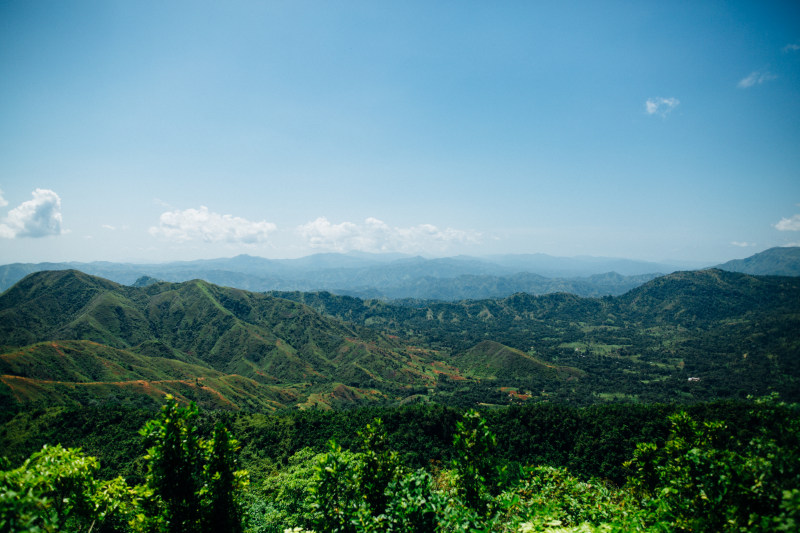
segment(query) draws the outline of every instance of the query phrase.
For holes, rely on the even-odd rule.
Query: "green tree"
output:
[[[788,528],[800,518],[800,510],[796,506],[798,498],[792,491],[800,484],[800,455],[799,446],[800,424],[797,408],[776,403],[773,398],[774,405],[758,404],[752,415],[761,420],[762,432],[744,443],[736,436],[737,430],[720,421],[698,422],[683,411],[670,416],[672,430],[669,439],[660,447],[652,443],[638,444],[632,459],[625,464],[633,473],[629,479],[629,487],[643,496],[653,509],[656,519],[672,524],[673,531],[773,531]]]
[[[237,495],[247,484],[246,472],[236,470],[236,455],[237,443],[222,425],[216,426],[213,438],[208,442],[200,438],[196,422],[199,411],[193,402],[186,406],[182,406],[168,394],[158,417],[147,422],[140,432],[149,446],[145,458],[148,464],[147,481],[158,499],[167,528],[170,533],[213,532],[237,532],[241,530],[241,515]]]
[[[485,514],[490,496],[487,484],[493,482],[496,476],[493,458],[493,451],[496,446],[496,437],[488,428],[486,421],[474,410],[469,410],[463,416],[462,420],[456,423],[456,432],[453,442],[456,455],[453,465],[457,475],[457,488],[458,494],[466,506],[481,514]]]
[[[360,491],[359,472],[362,468],[360,464],[361,458],[356,454],[344,450],[332,440],[328,444],[328,451],[321,455],[315,468],[312,480],[313,506],[316,512],[313,521],[314,528],[319,531],[334,533],[352,533],[358,531],[357,526],[361,521],[360,515],[367,514],[363,508],[363,503]]]
[[[145,525],[141,513],[141,504],[149,493],[143,486],[131,487],[120,477],[107,481],[97,481],[94,476],[99,466],[97,459],[83,454],[80,449],[44,445],[42,450],[33,454],[17,469],[0,471],[0,532],[47,532],[66,531],[83,532],[88,531],[101,532],[138,530]]]
[[[362,441],[360,471],[358,472],[360,489],[367,507],[373,516],[377,517],[385,512],[388,500],[387,487],[399,475],[399,459],[397,453],[389,449],[386,434],[386,430],[380,417],[375,419],[358,433]]]
[[[167,525],[167,531],[176,533],[199,531],[200,521],[200,490],[202,486],[202,461],[200,440],[196,423],[198,412],[196,405],[181,406],[175,399],[168,395],[158,417],[147,422],[140,432],[148,448],[145,457],[148,465],[147,482],[160,500]]]
[[[212,440],[204,446],[205,458],[203,469],[203,487],[200,492],[200,496],[203,503],[203,519],[204,527],[207,531],[220,532],[239,533],[242,529],[242,513],[239,494],[247,484],[246,472],[237,469],[238,465],[237,451],[238,443],[220,421],[215,427]]]

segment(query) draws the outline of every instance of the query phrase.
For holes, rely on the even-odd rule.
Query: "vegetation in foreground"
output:
[[[621,488],[597,478],[581,479],[562,466],[520,464],[497,453],[497,439],[483,416],[470,409],[458,420],[452,440],[450,461],[414,468],[391,448],[384,422],[378,417],[358,432],[357,445],[347,450],[331,439],[322,453],[303,447],[252,485],[239,465],[238,443],[220,422],[206,438],[198,428],[198,411],[194,405],[184,406],[169,397],[156,418],[149,420],[139,432],[147,447],[145,482],[133,485],[121,477],[106,480],[98,479],[98,461],[76,449],[47,445],[14,469],[6,462],[0,475],[0,532],[45,532],[60,531],[233,532],[314,531],[318,532],[429,531],[795,531],[800,523],[800,405],[780,403],[774,396],[751,403],[751,413],[759,423],[744,440],[740,430],[720,420],[701,420],[681,410],[669,415],[670,433],[664,442],[640,442],[626,462],[627,480]]]

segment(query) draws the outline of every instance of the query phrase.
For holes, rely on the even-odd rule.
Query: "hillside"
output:
[[[715,267],[722,270],[757,275],[800,276],[800,247],[795,246],[793,247],[777,247],[766,250],[744,259],[729,261]]]
[[[466,352],[485,340],[491,340],[548,362],[578,368],[587,373],[578,387],[562,386],[551,393],[570,402],[583,403],[612,399],[667,401],[737,397],[777,390],[791,397],[799,397],[800,370],[800,279],[792,277],[762,277],[714,270],[675,273],[654,280],[619,297],[583,298],[564,293],[536,296],[520,293],[504,299],[454,302],[407,301],[391,303],[336,296],[329,293],[273,293],[303,302],[320,312],[356,323],[407,334],[416,342],[455,355]],[[534,386],[524,379],[508,380],[520,387]]]
[[[539,378],[546,381],[553,380],[567,380],[573,378],[582,377],[585,373],[575,368],[558,366],[548,363],[521,351],[496,342],[486,340],[452,358],[452,364],[462,370],[466,375],[482,379],[502,379],[528,377],[528,379]]]
[[[432,401],[455,405],[498,404],[521,401],[559,401],[582,405],[611,401],[693,401],[764,394],[773,390],[794,399],[800,390],[800,278],[753,276],[716,270],[674,273],[651,281],[619,297],[583,298],[563,292],[539,296],[521,293],[506,298],[452,302],[410,300],[392,303],[323,293],[253,293],[196,280],[180,283],[155,282],[132,288],[71,270],[33,273],[0,296],[0,396],[7,405],[110,402],[152,404],[164,392],[211,406],[238,409],[326,408],[378,403],[385,404]]]
[[[151,284],[144,287],[126,287],[75,271],[51,271],[32,274],[0,296],[0,336],[3,348],[3,373],[15,377],[3,381],[19,397],[23,376],[27,389],[34,379],[40,388],[66,383],[157,381],[179,380],[194,377],[223,380],[238,376],[245,379],[248,387],[257,389],[257,402],[276,398],[273,387],[280,387],[287,406],[321,394],[325,402],[315,397],[316,404],[351,403],[362,398],[383,399],[386,392],[433,380],[433,372],[428,369],[430,353],[362,328],[355,328],[320,315],[304,305],[264,295],[215,286],[202,281]],[[382,392],[358,389],[362,383],[380,386]],[[200,390],[202,383],[189,383],[185,385]],[[235,398],[226,397],[231,404],[239,405]]]

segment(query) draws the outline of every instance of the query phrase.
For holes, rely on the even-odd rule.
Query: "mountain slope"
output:
[[[543,295],[516,294],[508,298],[454,302],[409,301],[399,302],[366,301],[324,293],[279,293],[282,297],[300,300],[323,314],[408,335],[417,342],[453,355],[451,362],[488,339],[552,364],[576,367],[587,373],[577,388],[563,388],[555,394],[575,403],[588,402],[586,394],[600,401],[640,398],[652,401],[669,401],[755,395],[774,390],[789,398],[800,398],[800,277],[762,277],[711,269],[705,271],[679,272],[653,280],[619,297],[583,298],[564,293]],[[462,367],[467,374],[471,367]],[[701,379],[688,382],[689,377]]]
[[[411,346],[381,334],[324,317],[304,305],[266,295],[216,286],[197,280],[177,284],[155,283],[140,287],[122,286],[72,270],[33,273],[0,296],[0,329],[5,385],[18,390],[23,377],[29,389],[35,381],[39,391],[69,382],[99,387],[99,382],[119,384],[126,381],[175,382],[196,377],[226,381],[238,375],[258,386],[286,388],[290,402],[302,402],[307,395],[337,392],[329,400],[383,398],[384,394],[355,391],[363,383],[389,390],[401,390],[413,383],[433,382],[434,372],[428,367],[434,352]]]
[[[0,381],[17,401],[23,403],[49,404],[53,403],[80,404],[88,400],[125,400],[136,405],[160,404],[167,393],[186,400],[195,400],[212,407],[227,408],[243,405],[253,408],[273,410],[289,397],[288,391],[272,387],[265,387],[243,377],[228,376],[210,368],[186,363],[176,360],[145,356],[88,341],[48,341],[0,354]]]
[[[555,380],[568,379],[572,377],[581,377],[585,373],[575,368],[553,365],[523,352],[496,342],[487,340],[452,358],[450,363],[459,368],[466,375],[484,379],[495,379],[499,378],[530,379],[536,377],[548,380]]]
[[[759,313],[792,312],[800,301],[800,280],[790,277],[768,276],[755,276],[715,269],[693,272],[679,272],[656,279],[623,295],[617,301],[628,315],[638,320],[668,322],[685,325],[691,323],[706,323]]]
[[[755,275],[800,276],[800,247],[795,246],[793,247],[777,247],[766,250],[744,259],[729,261],[717,266],[718,269]]]
[[[149,402],[167,391],[225,408],[333,407],[365,402],[441,401],[470,407],[480,403],[506,404],[513,389],[515,401],[564,401],[579,404],[616,400],[691,401],[779,392],[788,399],[800,398],[800,277],[764,277],[714,270],[678,272],[651,281],[619,297],[583,298],[563,292],[539,296],[521,293],[506,298],[452,302],[417,300],[395,303],[317,293],[253,293],[196,280],[180,283],[156,282],[140,287],[124,286],[70,270],[33,273],[0,296],[0,404],[55,402],[88,403],[100,401]]]

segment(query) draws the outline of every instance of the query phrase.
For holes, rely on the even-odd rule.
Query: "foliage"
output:
[[[202,503],[203,524],[206,530],[212,532],[226,532],[235,533],[242,530],[242,513],[239,493],[248,485],[247,472],[243,470],[238,470],[238,442],[231,437],[227,429],[222,423],[218,422],[214,430],[213,436],[210,442],[205,443],[205,458],[202,475],[203,485],[199,492]]]
[[[488,428],[485,420],[474,409],[465,413],[462,420],[456,423],[456,432],[453,443],[457,456],[453,463],[457,478],[458,494],[466,506],[480,514],[486,513],[489,496],[489,484],[497,477],[494,471],[493,451],[496,445],[496,437]]]
[[[19,468],[0,472],[0,532],[113,531],[140,527],[143,523],[140,514],[142,503],[150,494],[144,487],[130,487],[121,477],[106,481],[99,481],[93,478],[98,466],[96,458],[86,456],[78,449],[44,445],[42,450],[33,454]]]
[[[501,511],[497,518],[508,527],[509,522],[519,522],[522,530],[522,524],[528,524],[528,528],[557,525],[565,527],[612,525],[621,530],[641,530],[644,526],[644,516],[634,500],[628,493],[611,487],[597,479],[581,480],[570,474],[566,469],[543,466],[527,468],[525,474],[519,484],[498,497],[497,503]]]
[[[445,495],[435,490],[432,476],[423,469],[418,469],[396,478],[387,486],[386,494],[390,495],[383,524],[386,531],[401,532],[430,532],[435,530],[447,506],[447,499]]]
[[[359,465],[358,477],[360,484],[360,488],[364,498],[364,504],[373,516],[378,516],[385,513],[388,500],[387,489],[390,484],[399,474],[399,460],[397,452],[389,450],[386,431],[381,418],[376,418],[371,424],[367,424],[364,430],[359,432],[359,436],[362,440],[361,447],[361,461]]]
[[[668,411],[656,406],[642,414],[666,417],[670,432],[659,438],[658,425],[641,427],[641,436],[648,434],[630,453],[628,484],[621,488],[596,477],[578,477],[564,466],[527,466],[520,471],[496,445],[499,439],[489,428],[503,417],[516,422],[503,430],[503,446],[530,445],[505,439],[513,433],[533,433],[548,426],[555,427],[551,435],[575,430],[583,415],[599,416],[597,424],[632,423],[616,409],[577,410],[548,408],[521,426],[527,407],[481,413],[469,410],[452,423],[450,461],[429,463],[427,468],[410,468],[394,450],[392,428],[398,426],[395,411],[359,424],[365,413],[349,413],[352,452],[331,440],[323,454],[306,447],[291,456],[285,466],[271,460],[264,470],[271,472],[246,495],[247,510],[243,509],[246,478],[238,469],[241,453],[225,424],[234,418],[214,415],[204,419],[194,405],[182,406],[171,398],[141,432],[149,443],[147,486],[131,486],[120,477],[99,481],[97,460],[74,449],[47,446],[13,470],[4,461],[0,475],[0,532],[44,532],[67,531],[166,533],[170,531],[274,533],[286,530],[328,532],[483,532],[736,531],[796,531],[800,515],[800,406],[769,397],[740,404],[710,404]],[[319,415],[308,419],[329,432],[337,427],[321,423],[336,420]],[[404,412],[437,417],[448,413],[423,409]],[[566,424],[556,427],[555,421],[572,417]],[[624,433],[608,431],[615,440]]]
[[[345,451],[333,441],[330,441],[328,451],[319,458],[312,480],[313,507],[316,511],[313,520],[313,525],[317,530],[335,533],[348,533],[358,531],[357,527],[367,513],[363,506],[363,500],[360,490],[359,470],[363,469],[360,463],[361,459],[358,455]]]
[[[796,522],[798,516],[797,495],[792,492],[800,483],[800,420],[796,406],[787,406],[772,398],[762,401],[768,408],[759,412],[761,433],[748,441],[743,442],[735,435],[735,429],[720,421],[698,422],[683,411],[670,416],[672,431],[670,437],[662,447],[649,442],[638,445],[631,460],[626,465],[631,469],[630,486],[644,497],[658,518],[673,524],[675,529],[681,531],[769,531],[785,529]],[[770,424],[780,424],[778,438],[767,432]]]
[[[166,529],[170,532],[200,532],[227,531],[233,533],[241,530],[241,513],[236,495],[247,483],[246,472],[236,470],[237,462],[235,452],[239,443],[231,438],[226,428],[218,424],[210,441],[201,439],[196,424],[198,412],[196,405],[181,406],[174,398],[167,396],[166,402],[157,418],[148,421],[140,432],[149,446],[145,459],[148,463],[147,483],[154,491],[160,502]]]
[[[307,447],[301,449],[289,458],[286,466],[282,468],[275,468],[264,480],[258,488],[254,487],[246,496],[248,500],[245,506],[249,528],[254,533],[283,533],[284,529],[310,527],[314,517],[312,486],[311,481],[314,476],[315,467],[320,462],[320,454]]]

